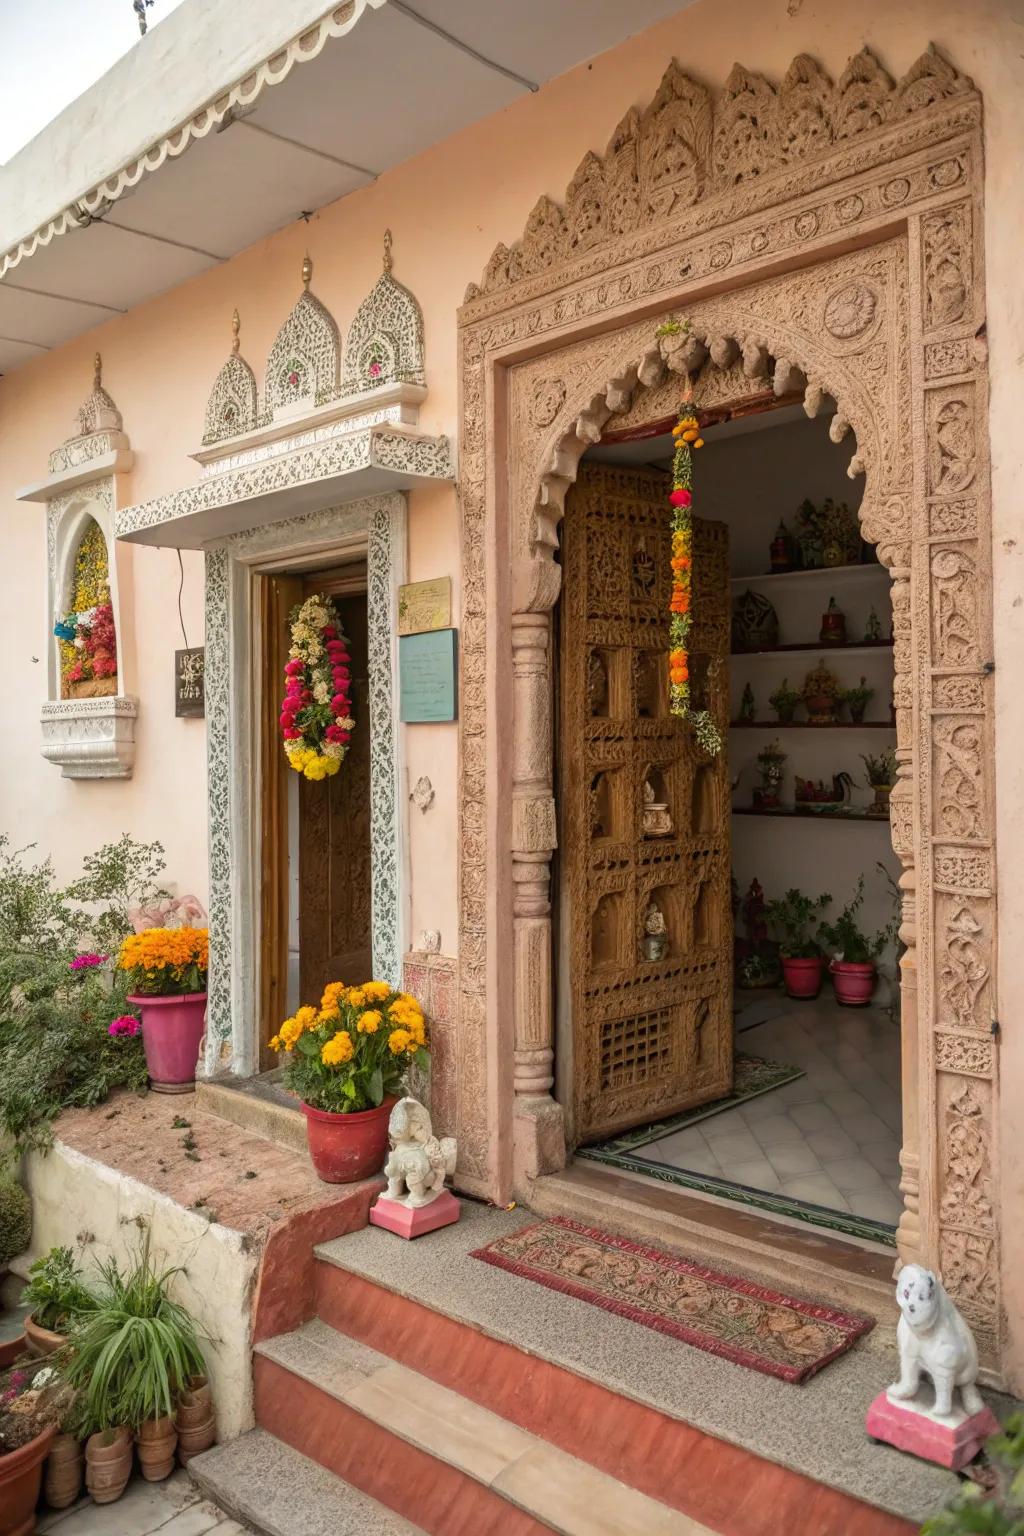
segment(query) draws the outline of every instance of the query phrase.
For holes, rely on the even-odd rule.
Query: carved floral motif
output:
[[[925,291],[925,328],[944,327],[962,319],[967,311],[972,281],[971,234],[969,204],[960,204],[950,208],[944,209],[922,220],[922,243]]]
[[[979,663],[979,649],[977,574],[974,560],[964,546],[933,549],[931,560],[932,600],[933,659],[937,666],[965,667]]]
[[[955,901],[947,913],[941,938],[941,956],[939,970],[939,1015],[943,1022],[965,1029],[987,1028],[988,1019],[979,1016],[979,1000],[989,980],[990,972],[986,957],[987,940],[984,928],[968,902]]]

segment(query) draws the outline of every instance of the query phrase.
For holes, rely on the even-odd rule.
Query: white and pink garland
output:
[[[279,720],[290,766],[310,780],[320,780],[338,773],[355,724],[350,711],[350,651],[334,604],[328,596],[313,595],[290,612],[291,644],[285,669],[286,689]]]

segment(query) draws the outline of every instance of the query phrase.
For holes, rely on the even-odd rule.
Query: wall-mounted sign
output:
[[[456,629],[448,628],[403,636],[399,640],[400,721],[408,723],[451,721],[456,718]]]
[[[400,586],[398,597],[398,632],[401,636],[450,628],[452,619],[451,580],[450,575],[438,578]]]
[[[205,647],[183,649],[175,651],[175,715],[179,717],[202,717],[205,713]]]

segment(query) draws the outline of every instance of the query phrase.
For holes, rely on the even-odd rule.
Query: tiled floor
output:
[[[899,1027],[880,1009],[847,1009],[823,998],[813,1002],[784,1002],[776,1015],[747,1028],[756,1014],[738,1016],[739,1040],[743,1051],[804,1068],[805,1077],[635,1150],[633,1156],[716,1177],[896,1226],[902,1206],[898,1188],[901,1132]]]

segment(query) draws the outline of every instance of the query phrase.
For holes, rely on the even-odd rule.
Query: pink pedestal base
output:
[[[969,1417],[959,1407],[946,1419],[937,1419],[907,1404],[893,1402],[884,1390],[873,1400],[866,1417],[866,1432],[873,1439],[886,1442],[901,1450],[956,1471],[960,1470],[974,1458],[986,1440],[1001,1427],[989,1408]]]
[[[412,1208],[381,1195],[369,1212],[369,1223],[384,1228],[408,1240],[457,1222],[460,1215],[460,1203],[448,1190],[444,1190],[436,1199],[424,1206]]]

